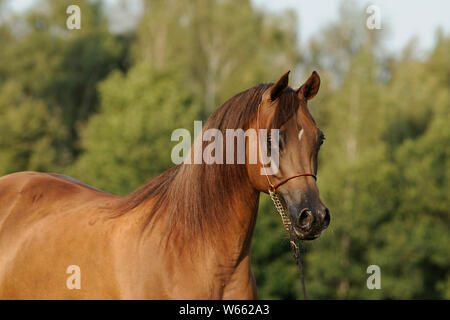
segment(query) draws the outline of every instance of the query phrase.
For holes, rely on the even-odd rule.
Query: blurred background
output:
[[[450,5],[448,1],[362,1],[164,0],[132,1],[0,0],[0,175],[26,170],[50,171],[66,174],[109,192],[124,195],[171,166],[171,131],[181,127],[193,130],[193,120],[204,120],[219,106],[235,94],[260,83],[276,81],[286,70],[291,70],[291,86],[297,88],[314,69],[322,78],[320,93],[308,106],[327,138],[319,157],[318,183],[322,199],[331,210],[331,225],[318,240],[305,243],[302,250],[308,295],[316,299],[450,299],[449,177],[450,119]],[[260,298],[283,299],[300,298],[300,283],[279,216],[267,196],[263,195],[252,248],[252,258]],[[81,8],[81,30],[68,30],[66,8],[75,3]],[[369,290],[366,285],[368,265],[377,264],[381,270],[381,290]],[[368,29],[366,23],[371,14],[365,12],[370,4],[380,5],[381,29]]]

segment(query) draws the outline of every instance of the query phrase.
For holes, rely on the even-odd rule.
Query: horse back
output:
[[[113,199],[117,197],[84,184],[74,179],[57,174],[32,172],[19,172],[0,177],[0,234],[6,220],[14,218],[24,221],[33,217],[40,218],[45,215],[51,214],[57,211],[61,212],[92,201],[102,199]]]

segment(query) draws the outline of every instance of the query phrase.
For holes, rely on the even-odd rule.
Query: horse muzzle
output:
[[[291,213],[291,218],[293,229],[297,237],[303,240],[311,240],[315,239],[319,237],[322,231],[328,227],[330,223],[330,213],[328,208],[322,205],[315,210],[308,208],[304,208],[299,212],[296,210],[289,210],[290,212],[294,211],[296,213]]]

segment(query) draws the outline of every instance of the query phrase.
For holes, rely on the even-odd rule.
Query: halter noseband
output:
[[[265,165],[263,165],[264,173],[268,182],[270,191],[276,191],[278,188],[286,183],[290,180],[299,177],[306,176],[310,176],[314,178],[314,180],[317,180],[317,176],[311,173],[305,173],[299,174],[289,177],[278,183],[274,185],[272,183],[267,172]],[[257,141],[260,159],[262,160],[262,156],[259,137],[260,123],[259,118],[261,102],[258,106],[257,115]]]

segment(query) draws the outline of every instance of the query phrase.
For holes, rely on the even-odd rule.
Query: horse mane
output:
[[[137,207],[145,208],[146,202],[153,201],[152,205],[149,205],[144,228],[153,224],[163,214],[168,214],[168,234],[184,235],[184,241],[200,236],[206,241],[208,240],[207,234],[216,234],[223,231],[223,225],[230,221],[230,216],[237,208],[233,200],[238,193],[242,196],[242,185],[255,192],[250,184],[245,164],[205,164],[203,160],[201,164],[180,164],[162,173],[122,199],[116,209],[116,216],[124,214]],[[220,130],[225,138],[225,129],[244,129],[255,116],[263,94],[273,83],[261,84],[237,94],[227,101],[211,115],[203,127],[203,131],[212,128]],[[288,87],[279,98],[279,103],[270,127],[278,128],[297,112],[300,104],[296,92]],[[250,208],[255,207],[258,203],[246,203]],[[204,147],[210,142],[202,142]],[[250,195],[247,199],[254,199]]]

